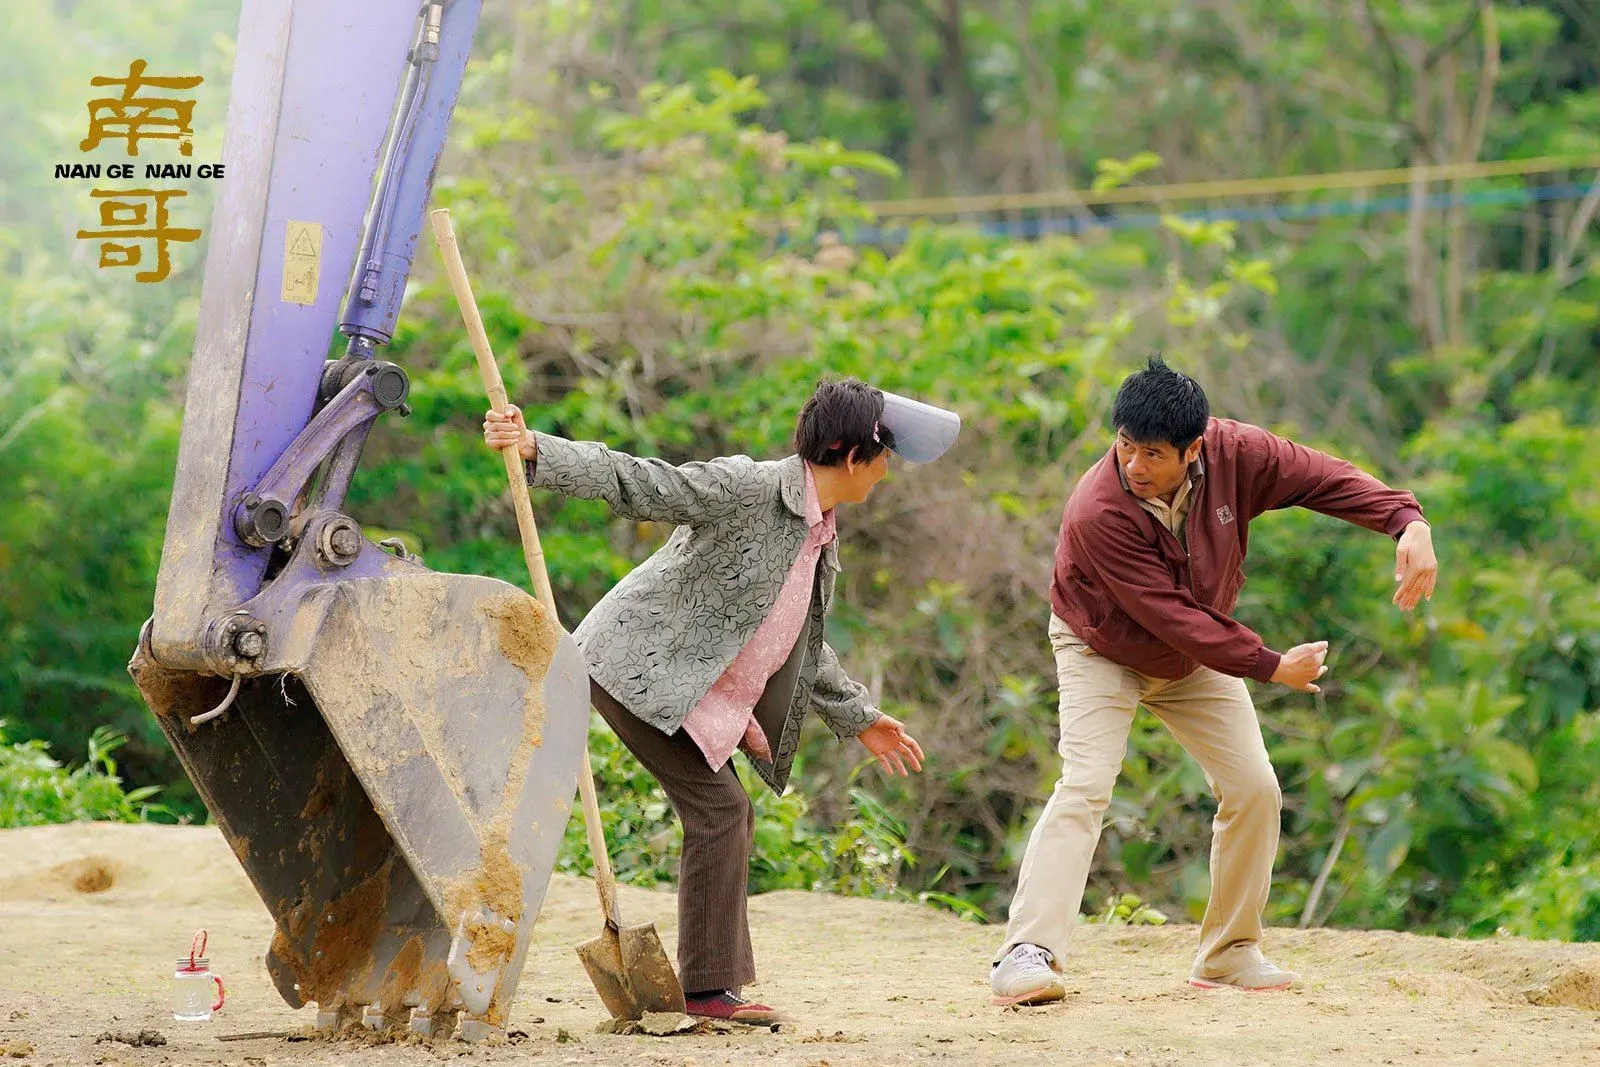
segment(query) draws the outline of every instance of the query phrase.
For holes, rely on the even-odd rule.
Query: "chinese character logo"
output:
[[[147,76],[147,61],[140,59],[130,62],[126,78],[99,76],[90,79],[93,86],[121,86],[121,93],[88,101],[89,129],[79,148],[88,153],[106,141],[120,143],[129,157],[139,156],[141,142],[175,143],[180,156],[192,156],[192,123],[195,101],[172,95],[175,91],[191,90],[204,80],[201,76],[163,77]],[[134,274],[136,282],[151,283],[166,280],[173,270],[169,246],[175,242],[194,242],[202,231],[170,225],[169,202],[189,195],[182,189],[139,188],[135,189],[93,189],[89,195],[98,203],[100,228],[77,230],[79,240],[100,240],[98,267],[145,267]],[[145,178],[190,178],[191,164],[146,163]],[[100,163],[56,165],[57,178],[100,178],[103,168]],[[115,163],[104,166],[105,177],[127,179],[135,175],[131,163]],[[221,163],[200,166],[200,177],[222,177]],[[163,96],[150,90],[168,91]]]
[[[130,156],[139,156],[139,140],[176,141],[181,155],[187,157],[192,154],[192,117],[195,101],[158,96],[138,96],[139,91],[146,86],[161,89],[191,89],[202,82],[202,77],[143,77],[148,63],[142,59],[131,62],[127,78],[95,77],[90,81],[94,86],[124,85],[120,96],[89,100],[89,134],[79,145],[84,152],[94,150],[104,139],[124,139]]]
[[[1234,522],[1234,516],[1229,506],[1225,505],[1217,509],[1216,514],[1221,524],[1225,525]]]
[[[184,190],[131,189],[127,190],[96,190],[90,194],[99,200],[101,230],[78,230],[79,239],[109,238],[140,243],[117,243],[107,241],[101,245],[99,267],[137,266],[144,261],[144,242],[154,243],[156,267],[135,273],[135,281],[150,283],[165,280],[171,273],[171,261],[168,249],[169,242],[192,242],[200,236],[201,230],[169,227],[167,203],[169,199],[187,196]]]

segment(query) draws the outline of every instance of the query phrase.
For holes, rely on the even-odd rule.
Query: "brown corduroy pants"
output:
[[[683,827],[683,842],[678,891],[678,962],[680,979],[686,992],[739,988],[756,978],[747,911],[747,877],[754,832],[754,808],[730,760],[718,771],[712,771],[698,745],[682,730],[668,736],[635,716],[596,683],[591,681],[591,703],[629,750],[660,783]]]

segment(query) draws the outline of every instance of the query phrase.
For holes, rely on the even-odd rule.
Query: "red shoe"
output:
[[[762,1004],[748,1002],[725,990],[708,996],[691,997],[686,1000],[685,1014],[695,1017],[753,1025],[771,1025],[783,1021],[781,1014],[774,1009]]]

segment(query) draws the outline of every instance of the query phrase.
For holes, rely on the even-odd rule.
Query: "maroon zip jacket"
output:
[[[1054,613],[1097,653],[1148,676],[1178,680],[1202,664],[1226,675],[1269,681],[1282,659],[1254,631],[1230,617],[1245,579],[1241,567],[1246,553],[1249,521],[1265,511],[1299,505],[1395,537],[1423,514],[1413,494],[1390,488],[1348,462],[1285,440],[1253,425],[1212,418],[1203,436],[1199,476],[1185,521],[1186,547],[1124,487],[1114,448],[1082,477],[1066,504],[1050,593]]]

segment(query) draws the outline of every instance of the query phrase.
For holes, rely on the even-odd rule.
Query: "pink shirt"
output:
[[[723,674],[684,720],[683,726],[702,751],[711,769],[719,771],[748,735],[752,749],[768,748],[767,739],[754,717],[754,707],[772,676],[782,667],[794,647],[809,611],[817,564],[823,548],[837,538],[834,511],[822,512],[810,463],[806,464],[804,514],[810,530],[769,614]]]

